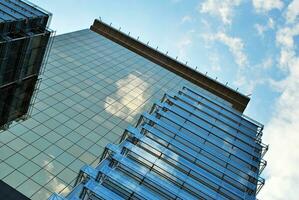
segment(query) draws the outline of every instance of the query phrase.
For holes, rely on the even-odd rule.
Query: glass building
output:
[[[94,168],[87,165],[82,167],[76,180],[74,189],[65,197],[55,194],[49,199],[54,200],[81,199],[193,199],[223,199],[240,200],[245,199],[256,200],[256,193],[260,190],[263,180],[258,177],[262,170],[260,159],[265,151],[262,145],[255,140],[260,137],[260,125],[248,120],[241,116],[234,109],[211,98],[209,94],[185,87],[176,94],[165,94],[161,101],[154,104],[149,113],[143,113],[135,127],[129,126],[124,132],[118,145],[109,144],[102,155],[99,165]]]
[[[82,193],[81,197],[91,194],[90,199],[101,199],[94,190],[86,188],[85,183],[102,189],[120,198],[129,196],[143,198],[157,196],[169,198],[185,194],[196,195],[208,195],[206,191],[213,192],[212,199],[221,195],[229,199],[229,191],[234,191],[234,195],[240,199],[253,199],[257,190],[257,184],[262,182],[258,177],[263,167],[261,157],[266,148],[261,142],[261,125],[246,118],[242,113],[249,101],[247,97],[209,78],[173,59],[128,36],[100,21],[96,20],[91,28],[61,35],[55,37],[45,70],[41,76],[42,80],[30,118],[25,121],[11,123],[10,129],[0,132],[0,179],[32,200],[47,199],[55,192],[51,198],[68,198],[74,191]],[[137,188],[124,188],[121,184],[109,183],[110,175],[121,174],[121,178],[129,177],[136,184],[141,181],[139,193],[135,193]],[[155,158],[159,158],[163,166],[165,162],[175,159],[169,167],[156,171],[156,165],[149,166]],[[183,178],[200,182],[195,189],[189,188],[185,192],[185,186]],[[110,174],[98,173],[94,177],[86,171],[98,172],[100,167],[113,167]],[[177,94],[166,95],[161,103],[157,103],[149,114],[143,113],[151,109],[152,105],[166,93],[182,90]],[[184,162],[192,163],[204,175],[193,172]],[[153,181],[159,182],[148,182],[145,173],[150,171],[154,172]],[[124,153],[120,152],[124,145],[131,145],[130,149]],[[139,156],[131,151],[142,149],[144,154]],[[181,139],[170,141],[174,134],[180,134]],[[123,160],[129,162],[136,168],[130,169],[131,165],[122,165]],[[186,140],[186,135],[193,138],[193,145]],[[121,145],[116,146],[106,144],[119,142],[122,137]],[[126,166],[136,174],[122,170]],[[161,194],[154,188],[161,185]],[[184,193],[170,190],[172,186]],[[145,154],[153,156],[142,159]],[[173,127],[167,131],[164,126]],[[171,196],[165,196],[166,189]],[[172,165],[181,160],[176,167]],[[128,127],[137,123],[136,127]],[[115,160],[123,157],[128,159]],[[108,164],[115,162],[115,166]],[[75,189],[82,186],[82,190]],[[166,155],[164,150],[170,152]],[[181,151],[182,144],[185,148]],[[164,123],[161,127],[158,123]]]
[[[17,0],[6,0],[0,2],[0,95],[0,128],[7,128],[10,123],[14,120],[22,118],[26,118],[38,80],[38,76],[43,65],[44,58],[46,53],[51,32],[47,27],[50,20],[51,14],[43,10],[28,2]]]

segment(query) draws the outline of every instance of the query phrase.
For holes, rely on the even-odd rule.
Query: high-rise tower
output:
[[[61,35],[55,37],[36,100],[32,110],[32,115],[28,120],[12,123],[10,129],[0,132],[0,179],[32,200],[48,199],[53,192],[60,193],[52,198],[67,198],[92,195],[92,198],[101,198],[95,188],[120,198],[132,197],[149,198],[153,197],[173,198],[177,196],[182,199],[186,194],[188,197],[253,199],[257,189],[257,183],[264,183],[258,177],[264,165],[262,155],[267,148],[261,141],[262,125],[246,117],[242,113],[249,102],[249,98],[164,54],[96,19],[91,28]],[[122,137],[121,145],[106,145],[110,143],[117,144]],[[156,101],[168,93],[160,103]]]
[[[136,124],[125,129],[120,141],[116,144],[107,145],[98,164],[93,166],[87,165],[82,167],[75,181],[73,190],[64,197],[56,194],[51,196],[50,200],[59,199],[63,200],[80,199],[209,199],[254,200],[265,181],[259,177],[266,164],[262,158],[269,147],[261,143],[263,125],[248,118],[241,113],[245,108],[250,99],[193,70],[169,57],[126,35],[96,19],[91,28],[94,31],[161,66],[187,80],[186,85],[177,93],[169,93],[168,89],[160,102],[156,102],[149,112],[143,113]]]

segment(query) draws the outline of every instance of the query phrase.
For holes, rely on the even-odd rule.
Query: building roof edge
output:
[[[233,108],[241,112],[243,112],[250,100],[249,97],[211,78],[188,66],[167,55],[162,53],[151,47],[137,40],[107,24],[98,19],[95,19],[93,25],[91,25],[90,29],[95,32],[123,46],[140,55],[161,66],[167,69],[204,89],[225,100],[232,104]]]

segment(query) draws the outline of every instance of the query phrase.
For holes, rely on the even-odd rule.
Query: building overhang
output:
[[[180,62],[175,59],[170,57],[143,43],[118,30],[111,26],[95,18],[94,24],[89,28],[93,31],[117,43],[159,65],[180,76],[202,88],[227,101],[232,104],[233,108],[241,112],[243,112],[250,100],[249,97],[242,94],[211,78]]]

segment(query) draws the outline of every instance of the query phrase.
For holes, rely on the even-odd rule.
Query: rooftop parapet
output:
[[[244,95],[233,89],[209,77],[192,68],[165,54],[134,38],[107,24],[101,20],[95,19],[94,24],[89,28],[93,31],[121,45],[142,56],[163,67],[173,72],[189,81],[206,90],[223,99],[232,104],[233,108],[234,108],[240,112],[243,112],[250,100],[249,96]]]

